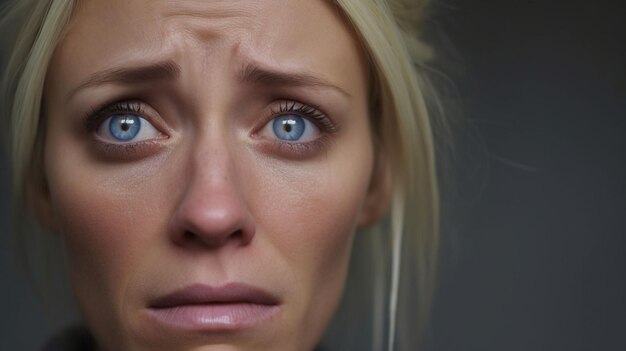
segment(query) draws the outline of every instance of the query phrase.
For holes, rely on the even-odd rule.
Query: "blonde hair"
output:
[[[419,29],[426,5],[426,0],[335,0],[336,5],[356,32],[368,56],[373,79],[371,86],[371,116],[378,147],[382,147],[391,164],[393,181],[392,209],[389,218],[368,233],[356,236],[364,243],[355,243],[353,262],[364,257],[374,266],[367,269],[376,273],[370,286],[373,295],[371,348],[379,350],[416,350],[428,318],[434,286],[439,226],[439,202],[433,133],[425,99],[430,88],[423,72],[424,63],[432,57],[432,50],[419,39]],[[8,19],[19,19],[24,23],[17,38],[3,79],[3,111],[11,128],[8,136],[13,172],[14,207],[17,214],[27,209],[25,198],[29,186],[45,186],[41,155],[43,120],[41,113],[42,95],[47,69],[53,53],[71,16],[76,0],[21,0],[15,2],[3,15],[0,24],[4,27]],[[339,308],[337,319],[354,318],[354,307]],[[31,242],[39,242],[41,235],[33,234],[34,229],[25,230],[25,225],[16,227],[21,239],[30,234],[38,236]],[[353,272],[365,267],[361,264],[351,269],[347,289],[354,285]],[[333,335],[332,331],[327,334],[327,341],[334,345]],[[21,215],[16,224],[29,221],[26,216]]]

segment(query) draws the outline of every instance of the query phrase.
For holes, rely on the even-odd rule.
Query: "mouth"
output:
[[[148,309],[150,317],[159,324],[168,328],[191,331],[214,331],[218,332],[231,331],[239,331],[251,328],[276,316],[280,311],[280,302],[277,297],[261,289],[243,283],[230,283],[224,286],[216,287],[200,284],[194,284],[157,298],[149,304]]]

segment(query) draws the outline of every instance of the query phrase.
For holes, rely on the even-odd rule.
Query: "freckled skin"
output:
[[[71,281],[77,299],[101,350],[313,350],[333,313],[343,290],[354,232],[362,224],[371,223],[385,211],[365,204],[387,202],[370,187],[375,157],[368,122],[366,65],[355,38],[333,6],[324,1],[298,0],[231,1],[81,0],[64,38],[56,49],[46,82],[44,97],[46,110],[45,169],[50,193],[42,197],[55,217],[48,221],[63,235]],[[273,293],[281,300],[280,315],[243,332],[194,334],[159,329],[145,317],[149,300],[195,282],[218,286],[230,282],[245,282]],[[127,151],[94,145],[94,132],[86,130],[82,118],[100,104],[127,99],[143,100],[152,125],[161,133],[149,146]],[[338,127],[336,132],[326,134],[324,144],[303,154],[291,154],[288,148],[270,147],[278,142],[267,133],[257,134],[269,121],[262,118],[278,97],[319,106]],[[68,94],[95,72],[122,65],[169,59],[181,66],[178,79],[131,85],[105,84],[80,90],[68,100]],[[274,68],[306,72],[327,79],[349,95],[319,86],[263,88],[237,80],[237,71],[250,61]]]

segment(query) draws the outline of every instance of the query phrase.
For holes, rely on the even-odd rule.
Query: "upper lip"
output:
[[[207,304],[216,303],[246,303],[264,305],[278,305],[279,301],[277,297],[259,288],[243,283],[230,283],[222,286],[216,287],[203,284],[196,284],[190,285],[157,298],[151,303],[149,307],[157,309],[170,308],[178,306]]]

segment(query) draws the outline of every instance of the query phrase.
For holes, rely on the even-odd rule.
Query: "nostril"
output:
[[[197,236],[191,232],[187,231],[183,233],[183,241],[190,242],[188,241],[193,241],[197,240]]]
[[[236,220],[232,219],[228,221],[218,220],[209,216],[201,220],[197,218],[193,219],[188,217],[184,219],[176,218],[172,221],[170,228],[170,239],[175,246],[184,247],[193,247],[209,249],[214,249],[222,246],[234,244],[239,246],[248,245],[251,241],[255,234],[255,226],[250,216],[243,216]]]
[[[197,247],[202,247],[206,249],[213,249],[228,245],[229,241],[238,245],[248,245],[254,235],[254,227],[248,228],[238,229],[227,234],[223,233],[222,235],[209,235],[205,232],[196,232],[192,230],[185,230],[179,236],[174,235],[173,241],[177,246],[186,247],[196,246]]]

